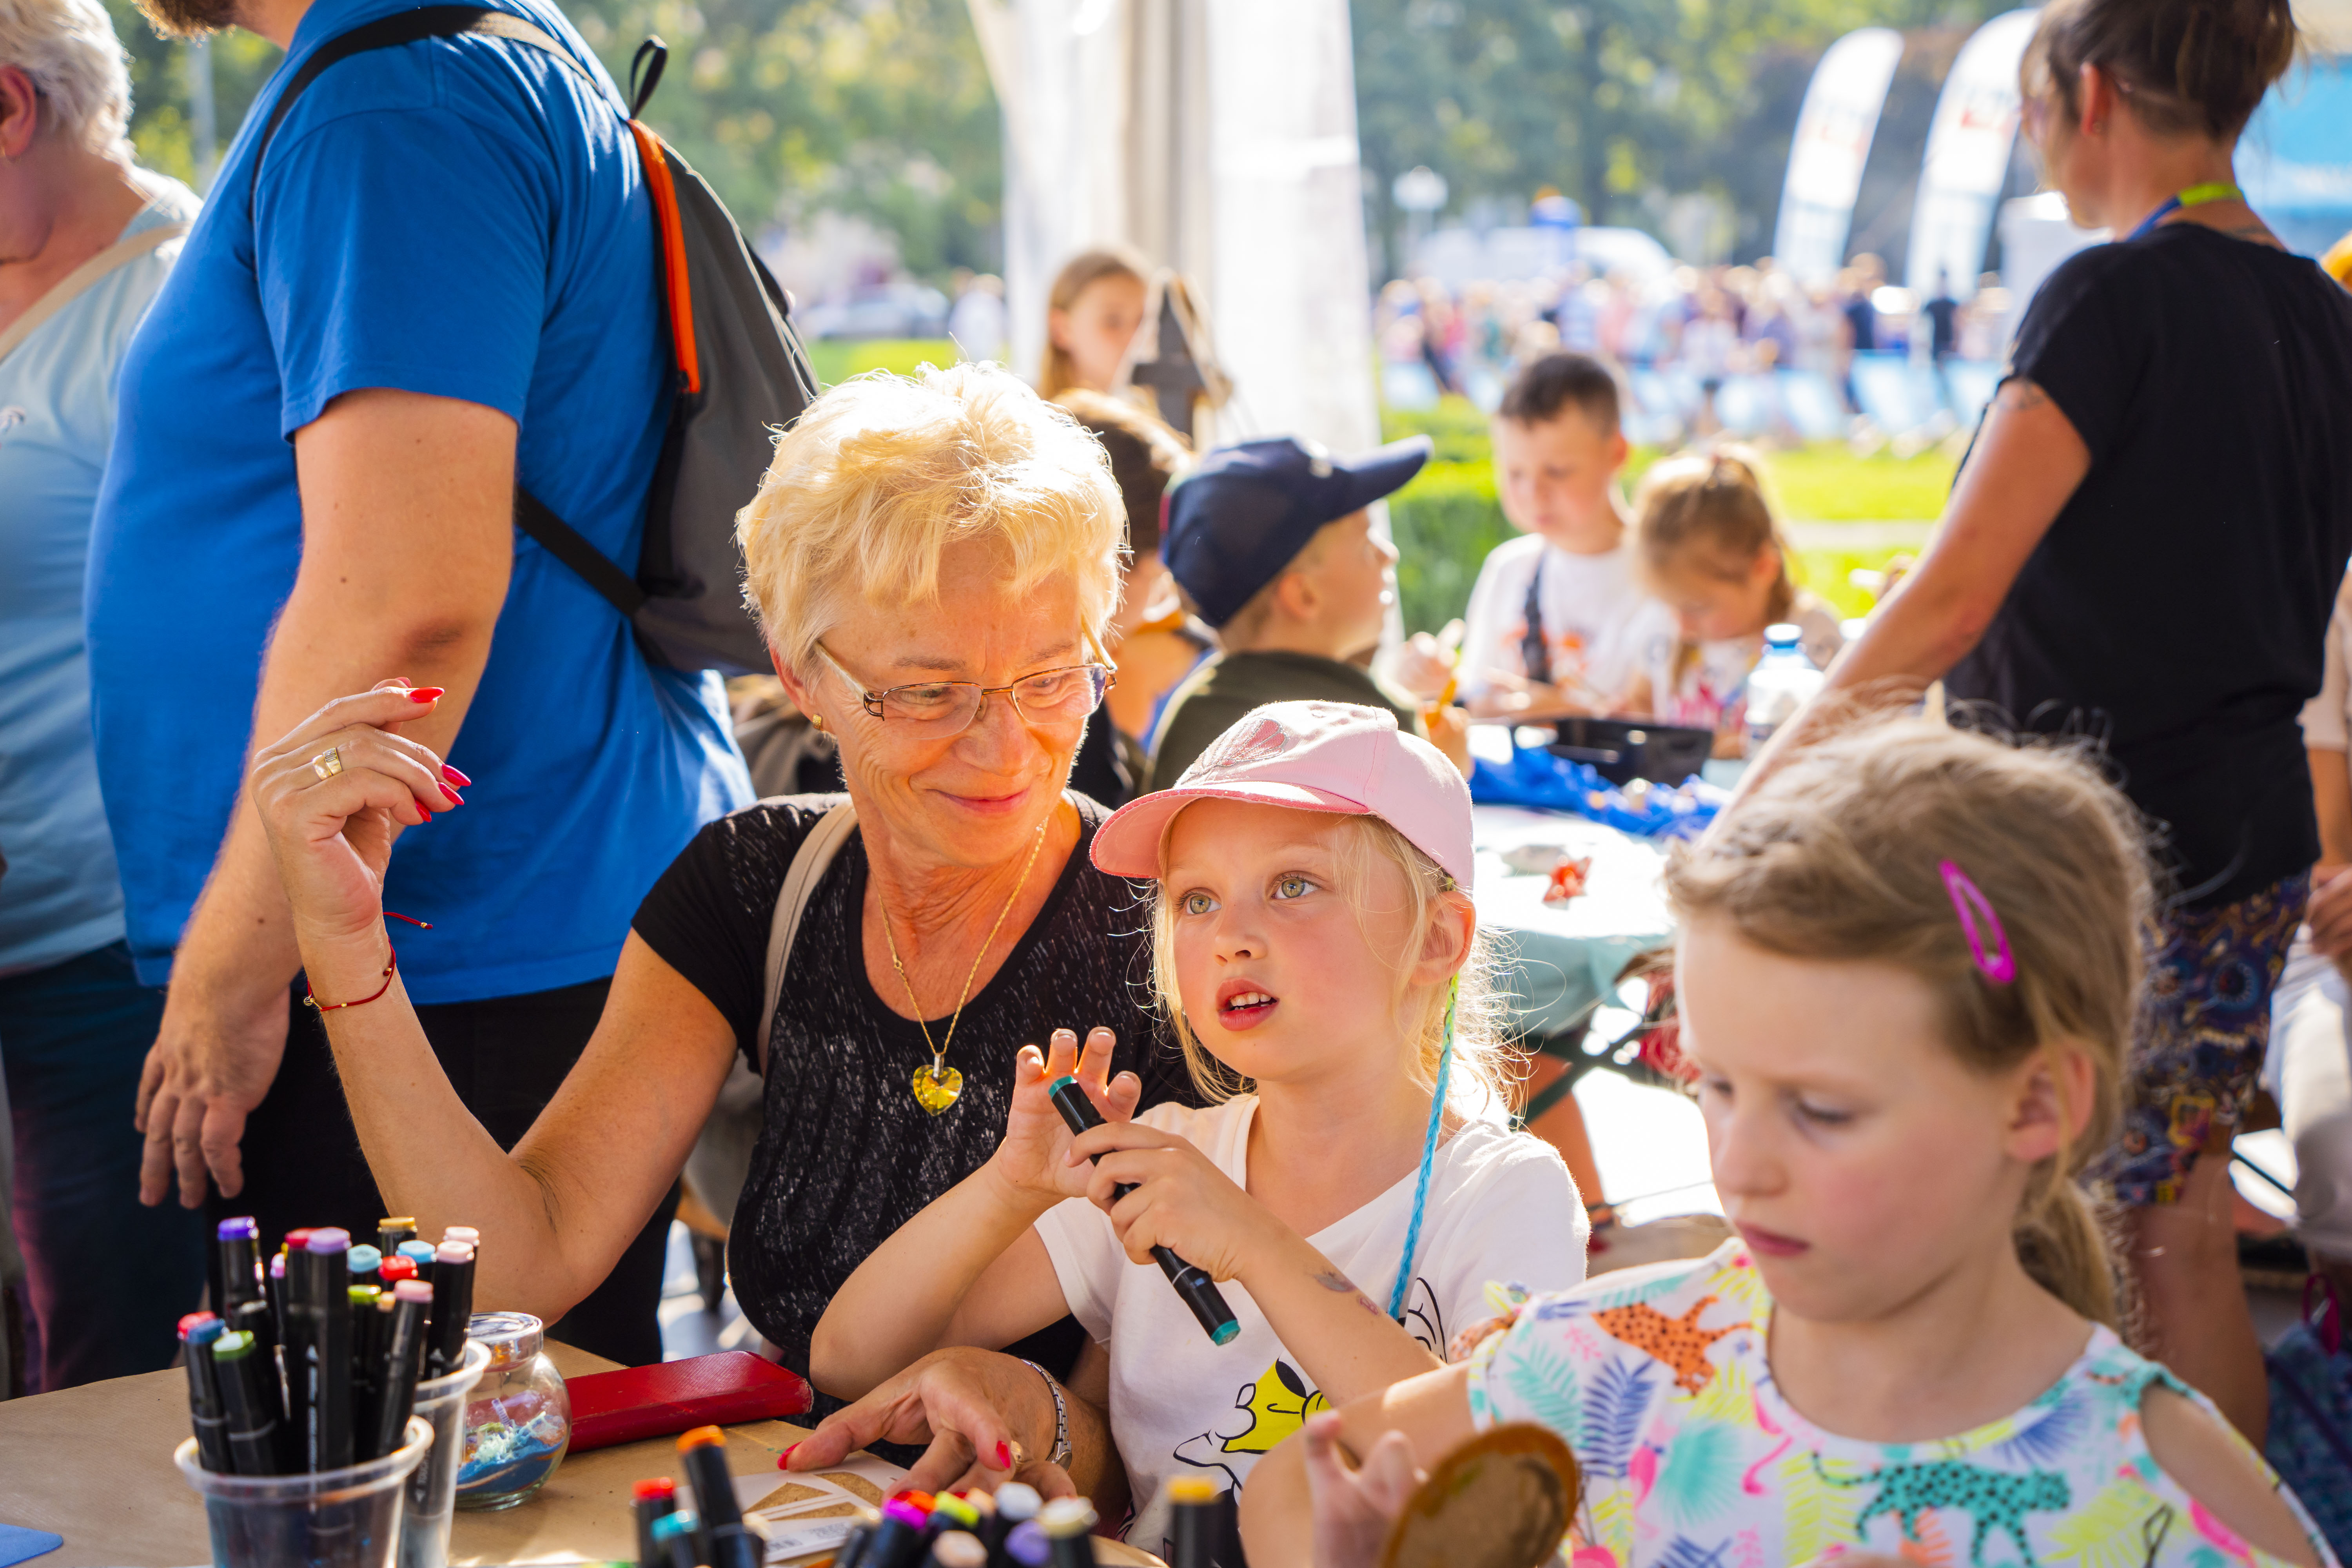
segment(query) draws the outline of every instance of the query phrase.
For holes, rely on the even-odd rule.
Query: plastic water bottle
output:
[[[1820,691],[1826,679],[1801,648],[1801,629],[1797,625],[1782,623],[1767,627],[1765,652],[1748,678],[1746,715],[1751,753]]]

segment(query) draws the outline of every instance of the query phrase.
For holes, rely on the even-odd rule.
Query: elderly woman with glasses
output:
[[[834,1289],[896,1226],[988,1160],[1006,1122],[1016,1051],[1063,1026],[1116,1036],[1112,1100],[1129,1106],[1184,1094],[1181,1066],[1148,1009],[1148,940],[1130,885],[1095,870],[1087,849],[1105,813],[1065,786],[1075,752],[1113,676],[1098,651],[1118,593],[1122,509],[1106,458],[1086,430],[999,369],[970,367],[852,380],[816,402],[787,436],[740,526],[751,586],[791,698],[838,740],[846,796],[774,798],[710,824],[677,858],[639,907],[598,1031],[557,1097],[512,1151],[502,1151],[459,1102],[404,995],[383,915],[381,875],[390,837],[453,805],[438,758],[398,731],[435,700],[397,681],[332,704],[256,761],[252,774],[359,1137],[385,1201],[434,1233],[449,1222],[480,1229],[479,1298],[551,1321],[596,1284],[670,1188],[738,1056],[764,1075],[764,1121],[731,1230],[732,1282],[745,1314],[793,1367],[805,1371],[811,1332]],[[1067,1374],[1085,1342],[1068,1322],[1009,1354],[950,1351],[871,1394],[824,1442],[932,1441],[917,1485],[992,1484],[1023,1468],[1060,1490],[1059,1457],[1089,1484],[1108,1446],[1094,1411],[1032,1362]]]

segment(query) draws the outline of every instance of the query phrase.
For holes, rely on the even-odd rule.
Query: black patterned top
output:
[[[1082,833],[1045,905],[997,973],[966,1004],[948,1062],[964,1075],[961,1099],[935,1118],[914,1100],[910,1078],[929,1058],[920,1027],[885,1006],[867,978],[860,917],[869,868],[860,836],[852,835],[814,891],[790,956],[771,1038],[761,1131],[732,1228],[729,1259],[737,1298],[751,1322],[805,1373],[812,1331],[832,1294],[883,1238],[989,1158],[1003,1133],[1016,1051],[1062,1027],[1110,1026],[1119,1037],[1113,1066],[1143,1078],[1145,1105],[1173,1098],[1197,1104],[1178,1050],[1151,1006],[1148,888],[1097,871],[1087,854],[1104,810],[1075,793]],[[774,907],[793,854],[822,814],[824,801],[803,797],[762,802],[706,826],[640,905],[633,929],[728,1018],[753,1067],[765,951]],[[1066,1368],[1080,1342],[1073,1323],[1015,1352]],[[948,1019],[929,1020],[932,1037],[943,1039]],[[820,1398],[820,1416],[839,1402]]]

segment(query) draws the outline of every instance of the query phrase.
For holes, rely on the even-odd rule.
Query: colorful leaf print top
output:
[[[2149,1382],[2159,1381],[2210,1411],[2210,1404],[2098,1326],[2084,1352],[2053,1386],[2016,1414],[1951,1438],[1906,1445],[1862,1442],[1822,1432],[1789,1405],[1773,1384],[1765,1350],[1770,1300],[1745,1245],[1735,1238],[1708,1258],[1613,1273],[1524,1306],[1509,1331],[1488,1338],[1472,1357],[1468,1395],[1478,1426],[1531,1420],[1564,1436],[1585,1470],[1585,1494],[1570,1542],[1571,1568],[1776,1568],[1842,1551],[1869,1550],[1927,1563],[1973,1568],[2266,1568],[2282,1561],[2241,1540],[2158,1468],[2142,1437],[2137,1406]],[[2290,1493],[2286,1497],[2324,1564],[2336,1562]]]

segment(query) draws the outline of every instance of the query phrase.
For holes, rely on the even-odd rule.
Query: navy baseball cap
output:
[[[1423,466],[1433,452],[1429,437],[1417,436],[1351,459],[1332,457],[1318,447],[1288,437],[1255,440],[1213,449],[1168,490],[1160,552],[1171,572],[1211,627],[1222,626],[1291,563],[1318,530],[1402,489]]]

